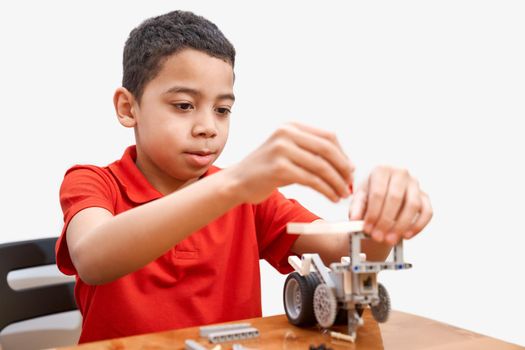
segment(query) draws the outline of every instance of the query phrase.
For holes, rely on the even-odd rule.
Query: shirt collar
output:
[[[143,174],[138,168],[135,163],[137,155],[136,146],[132,145],[126,149],[121,159],[116,161],[108,166],[110,170],[117,180],[122,190],[130,200],[138,204],[142,204],[162,197],[164,196],[150,184]],[[216,172],[220,169],[211,165],[202,177],[207,176]]]

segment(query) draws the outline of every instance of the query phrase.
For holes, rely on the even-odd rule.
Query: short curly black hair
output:
[[[233,46],[215,24],[203,17],[187,11],[173,11],[166,14],[150,18],[131,31],[124,48],[123,59],[123,78],[122,85],[133,94],[139,103],[146,85],[150,81],[155,78],[162,67],[162,64],[167,57],[184,49],[189,48],[198,50],[223,60],[234,66],[235,60],[235,50]]]

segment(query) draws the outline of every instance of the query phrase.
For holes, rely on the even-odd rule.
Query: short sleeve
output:
[[[287,222],[311,222],[320,218],[306,209],[295,200],[286,198],[276,189],[265,201],[255,206],[255,215],[259,252],[259,256],[267,261],[281,273],[288,273],[293,270],[287,261],[289,255],[292,255],[291,248],[294,243],[299,236],[295,235],[287,234],[286,229]]]
[[[56,245],[56,262],[59,270],[68,275],[74,275],[77,273],[70,256],[67,244],[66,233],[68,225],[72,218],[81,210],[91,207],[99,207],[104,208],[115,214],[114,195],[115,191],[108,175],[100,168],[93,166],[84,166],[78,165],[69,169],[66,173],[60,189],[60,202],[64,217],[64,225],[60,236]]]

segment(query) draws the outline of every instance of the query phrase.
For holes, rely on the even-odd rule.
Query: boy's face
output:
[[[199,51],[191,49],[186,49],[166,58],[157,76],[146,84],[140,103],[133,102],[133,113],[135,117],[135,132],[137,147],[137,165],[155,187],[161,187],[161,192],[170,192],[191,181],[198,179],[218,157],[225,146],[229,129],[229,115],[234,102],[233,87],[233,69],[230,64]]]

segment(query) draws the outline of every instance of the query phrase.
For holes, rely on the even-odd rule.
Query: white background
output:
[[[344,148],[358,167],[357,178],[362,180],[374,166],[385,163],[409,168],[431,197],[436,216],[423,234],[406,243],[405,258],[414,264],[412,271],[384,272],[379,276],[390,291],[394,309],[421,315],[501,339],[524,345],[525,285],[523,281],[523,211],[525,170],[523,166],[525,97],[525,3],[520,1],[454,1],[372,1],[336,4],[298,1],[276,2],[139,2],[121,1],[80,3],[68,1],[21,1],[0,3],[0,152],[1,242],[58,235],[63,224],[57,194],[65,169],[76,163],[105,165],[119,158],[126,146],[133,143],[133,132],[118,125],[112,106],[112,92],[120,84],[122,48],[129,31],[146,18],[175,9],[191,10],[214,21],[237,48],[236,97],[229,144],[216,165],[227,166],[240,160],[261,143],[278,125],[293,120],[336,131]],[[309,189],[292,186],[282,190],[328,220],[344,220],[348,203],[334,205]],[[263,263],[263,304],[265,316],[283,312],[281,297],[284,278]]]

